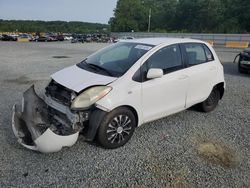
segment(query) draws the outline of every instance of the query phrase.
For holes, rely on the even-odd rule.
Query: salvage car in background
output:
[[[56,35],[55,37],[57,41],[64,41],[64,36],[62,35]]]
[[[56,37],[54,36],[47,35],[45,36],[39,36],[34,40],[37,42],[53,42],[57,41]]]
[[[244,51],[239,54],[238,69],[240,73],[246,73],[250,72],[250,47],[245,49],[244,50]]]
[[[17,37],[15,36],[3,34],[1,40],[4,41],[17,41]]]
[[[18,40],[22,39],[21,40],[33,41],[34,39],[32,35],[31,34],[27,34],[23,33],[24,34],[20,34],[18,37]]]
[[[51,80],[46,89],[42,100],[36,93],[33,86],[24,93],[22,107],[14,105],[13,109],[12,126],[14,132],[20,143],[27,148],[44,152],[55,152],[66,146],[71,146],[76,142],[80,132],[82,132],[86,141],[92,141],[96,138],[102,147],[112,149],[122,146],[130,140],[136,127],[148,122],[176,113],[198,104],[202,112],[209,112],[215,109],[224,92],[225,85],[223,68],[213,48],[205,42],[189,39],[154,38],[150,39],[127,40],[109,46],[88,57],[78,64],[64,69],[52,75]]]
[[[79,42],[84,43],[86,38],[86,36],[81,34],[73,34],[72,37],[71,43],[78,43]]]

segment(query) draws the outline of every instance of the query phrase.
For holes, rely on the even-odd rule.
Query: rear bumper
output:
[[[60,151],[64,147],[69,147],[75,144],[78,138],[79,134],[79,130],[71,128],[67,128],[67,131],[58,131],[59,128],[49,122],[48,116],[49,118],[48,111],[48,105],[35,93],[34,86],[33,86],[23,93],[23,103],[20,111],[15,104],[13,107],[12,120],[12,127],[14,134],[17,138],[18,142],[25,147],[29,149],[39,151],[44,153],[48,153]]]

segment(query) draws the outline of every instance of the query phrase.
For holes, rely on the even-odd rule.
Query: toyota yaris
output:
[[[97,140],[102,147],[112,149],[122,146],[129,141],[134,132],[135,128],[143,124],[181,111],[198,104],[202,111],[207,112],[214,110],[223,95],[225,86],[223,68],[213,48],[208,44],[199,40],[168,38],[150,38],[148,39],[138,39],[123,41],[107,47],[91,55],[78,64],[64,69],[52,75],[51,80],[45,89],[44,96],[40,98],[35,92],[33,86],[23,94],[22,106],[14,105],[13,109],[12,126],[15,135],[24,147],[42,152],[55,152],[66,146],[72,146],[76,141],[81,131],[86,141]]]

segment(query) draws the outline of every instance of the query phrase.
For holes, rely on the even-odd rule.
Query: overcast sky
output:
[[[0,0],[0,19],[5,19],[9,20],[13,19],[18,20],[41,20],[50,21],[55,20],[70,21],[78,21],[100,23],[108,23],[110,17],[112,17],[114,12],[113,11],[116,6],[117,0]]]

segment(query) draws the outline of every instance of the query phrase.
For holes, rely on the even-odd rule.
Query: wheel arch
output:
[[[97,108],[93,111],[91,117],[90,115],[89,124],[89,128],[85,135],[85,140],[88,141],[93,141],[96,136],[98,130],[103,118],[110,112],[107,112]],[[121,105],[123,106],[119,106],[113,109],[112,111],[116,110],[120,108],[126,108],[130,110],[133,114],[135,117],[136,123],[136,127],[138,127],[139,121],[139,117],[137,111],[132,106],[126,105]]]
[[[136,127],[138,127],[139,119],[138,113],[137,113],[136,109],[131,106],[127,105],[122,105],[124,106],[120,106],[114,109],[114,110],[118,108],[123,108],[121,107],[127,108],[134,114],[136,121]]]
[[[216,84],[213,89],[218,89],[220,93],[220,98],[221,100],[224,95],[225,87],[224,88],[225,84],[224,82],[219,82],[221,83]]]

